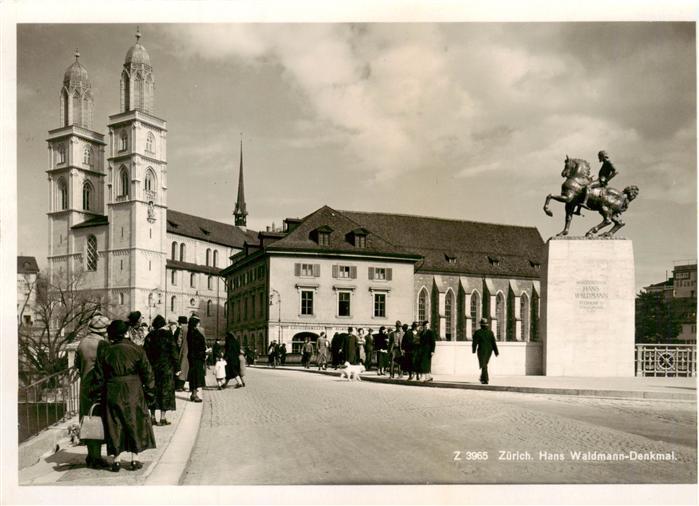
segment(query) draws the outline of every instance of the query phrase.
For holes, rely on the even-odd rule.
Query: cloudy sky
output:
[[[546,194],[559,193],[564,156],[586,158],[597,172],[596,152],[605,148],[620,171],[612,187],[639,186],[640,195],[624,216],[628,225],[620,234],[635,240],[637,288],[663,280],[675,261],[696,259],[696,68],[694,23],[598,23],[155,24],[141,24],[142,42],[150,54],[156,81],[156,115],[168,121],[168,205],[173,209],[231,223],[236,192],[240,131],[244,135],[245,183],[249,227],[259,229],[290,216],[303,216],[325,204],[338,209],[395,212],[538,227],[544,240],[563,229],[563,207],[553,202],[553,219],[541,211]],[[60,126],[58,97],[65,69],[72,63],[76,47],[94,85],[96,130],[106,133],[107,116],[118,112],[120,70],[136,29],[135,24],[18,25],[17,53],[18,142],[18,250],[46,265],[47,239],[46,131]],[[590,212],[573,223],[572,234],[581,234],[601,220]]]

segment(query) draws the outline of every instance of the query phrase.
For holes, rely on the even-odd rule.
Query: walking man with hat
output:
[[[493,352],[497,357],[499,354],[494,334],[488,327],[488,321],[485,317],[480,320],[480,329],[474,333],[473,337],[472,348],[473,353],[477,353],[479,364],[481,371],[480,382],[487,385],[489,381],[488,370],[488,363]]]

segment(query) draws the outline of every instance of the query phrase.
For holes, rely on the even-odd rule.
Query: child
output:
[[[245,352],[241,347],[241,349],[239,357],[240,365],[239,370],[240,368],[239,377],[241,382],[241,386],[245,388],[245,381],[244,379],[246,371],[246,363]]]
[[[222,389],[226,379],[226,367],[227,363],[223,356],[223,353],[219,353],[215,365],[215,375],[218,386],[218,390]]]

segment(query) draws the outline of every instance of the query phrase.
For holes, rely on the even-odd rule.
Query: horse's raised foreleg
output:
[[[549,204],[551,200],[553,200],[567,204],[569,203],[572,197],[569,195],[557,195],[549,194],[546,198],[545,204],[543,208],[545,213],[552,218],[553,214],[549,208]]]

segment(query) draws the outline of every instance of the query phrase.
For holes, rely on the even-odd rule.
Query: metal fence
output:
[[[18,392],[18,435],[20,443],[39,433],[46,428],[60,421],[71,417],[79,412],[79,373],[76,368],[72,367],[59,372],[20,388]]]
[[[697,353],[695,344],[636,344],[636,376],[673,377],[683,377],[696,376],[697,362]]]

